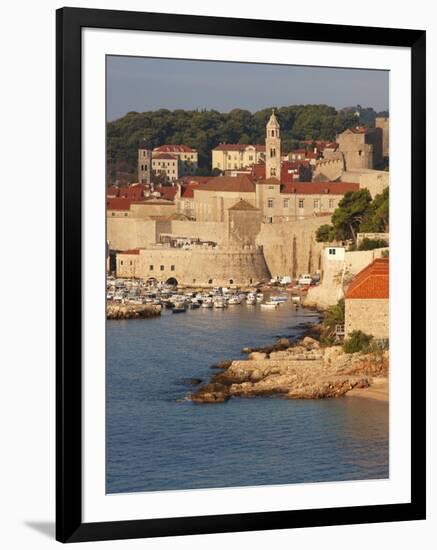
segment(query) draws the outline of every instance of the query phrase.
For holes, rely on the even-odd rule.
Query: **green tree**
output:
[[[332,225],[326,224],[324,224],[319,227],[316,231],[316,241],[319,242],[331,242],[334,240],[335,236],[335,232]]]
[[[340,201],[338,207],[334,212],[332,216],[332,222],[337,239],[352,239],[356,244],[356,236],[360,226],[369,214],[369,208],[372,201],[370,193],[367,189],[360,189],[358,192],[348,191]]]
[[[376,195],[371,205],[366,219],[361,223],[360,230],[362,232],[389,232],[389,189],[387,186],[381,194]]]
[[[344,341],[343,348],[346,353],[354,353],[368,350],[370,343],[373,338],[373,336],[365,334],[361,331],[357,330],[350,333],[349,337]]]

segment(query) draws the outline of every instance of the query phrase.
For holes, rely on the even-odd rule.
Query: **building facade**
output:
[[[345,299],[345,337],[349,336],[354,331],[360,331],[373,336],[377,339],[389,339],[389,262],[388,258],[381,258],[375,260],[355,276],[346,292]]]
[[[360,126],[346,130],[337,136],[337,142],[339,145],[339,151],[343,154],[346,170],[359,169],[372,169],[380,165],[383,159],[382,148],[382,132],[381,128],[367,128]]]
[[[265,161],[265,145],[227,144],[221,144],[212,150],[212,169],[217,169],[223,172],[231,170],[238,170],[250,167]]]
[[[376,117],[375,121],[375,125],[377,128],[381,128],[382,132],[382,153],[384,158],[389,158],[389,117]]]
[[[164,175],[168,182],[172,182],[183,176],[195,174],[198,167],[198,152],[194,149],[185,145],[164,145],[156,148],[151,151],[145,144],[141,144],[138,150],[138,179],[139,183],[146,183],[150,184],[153,178],[153,172]]]

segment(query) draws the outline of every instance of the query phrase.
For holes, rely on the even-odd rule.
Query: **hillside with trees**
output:
[[[135,182],[137,166],[137,151],[139,143],[144,142],[152,149],[164,144],[185,144],[198,150],[199,156],[199,176],[208,174],[211,168],[211,149],[222,143],[263,144],[265,139],[265,125],[271,113],[272,106],[254,113],[241,109],[235,109],[225,114],[214,110],[197,110],[191,111],[179,109],[171,111],[166,109],[144,112],[130,112],[118,119],[107,123],[107,143],[108,183],[114,182],[119,174],[123,174]],[[334,108],[327,105],[294,105],[276,108],[276,114],[281,126],[282,150],[287,151],[297,147],[305,140],[333,140],[338,133],[351,126],[357,124],[358,120],[354,112],[347,110],[338,111]]]

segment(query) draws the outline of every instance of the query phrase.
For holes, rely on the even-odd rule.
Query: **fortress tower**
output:
[[[280,127],[273,108],[271,116],[266,126],[266,179],[273,177],[280,181],[281,169],[281,150]]]

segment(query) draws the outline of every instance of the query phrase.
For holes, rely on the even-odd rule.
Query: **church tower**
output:
[[[280,182],[281,170],[281,151],[280,128],[278,121],[275,115],[274,109],[273,108],[271,116],[266,126],[266,179],[274,177]]]

